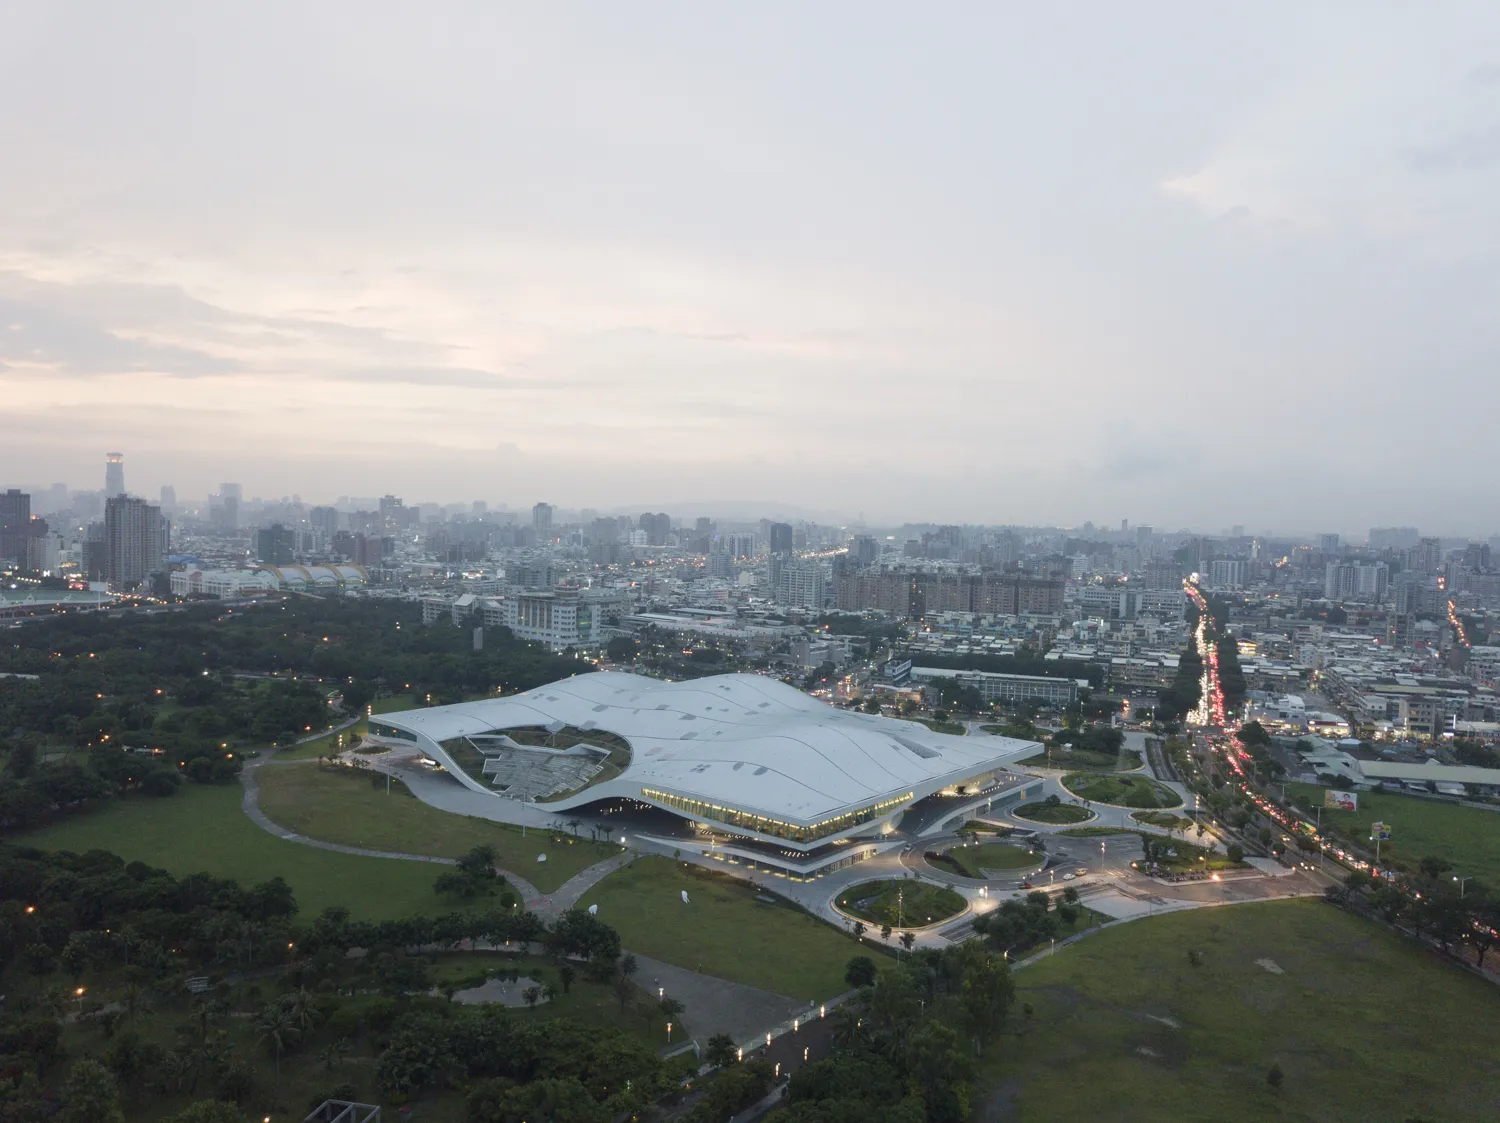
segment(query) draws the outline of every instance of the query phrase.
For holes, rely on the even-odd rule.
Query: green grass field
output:
[[[1321,813],[1322,824],[1367,848],[1371,824],[1379,820],[1391,826],[1392,838],[1381,845],[1382,860],[1387,858],[1414,868],[1423,856],[1437,856],[1453,862],[1457,874],[1472,875],[1490,887],[1500,887],[1500,812],[1492,812],[1398,794],[1359,792],[1359,810],[1352,812],[1324,808]],[[1287,783],[1287,795],[1321,806],[1326,788],[1316,785]]]
[[[855,884],[839,895],[836,903],[839,910],[873,925],[916,926],[938,923],[962,912],[967,906],[966,900],[952,889],[909,880],[879,880]]]
[[[1318,901],[1300,900],[1191,911],[1112,927],[1017,973],[1016,1002],[1006,1037],[983,1064],[990,1088],[988,1105],[976,1095],[976,1118],[1034,1123],[1062,1119],[1145,1121],[1173,1119],[1255,1123],[1265,1120],[1400,1123],[1405,1120],[1494,1120],[1500,1103],[1500,1056],[1493,1044],[1500,1027],[1500,1000],[1493,986],[1442,963],[1382,929]],[[1284,1086],[1275,1093],[1265,1079],[1273,1062],[1284,1071]],[[1201,955],[1201,967],[1188,962],[1190,949]]]
[[[1128,771],[1141,768],[1142,763],[1139,753],[1132,751],[1122,751],[1117,754],[1078,749],[1068,750],[1054,746],[1049,754],[1045,751],[1017,762],[1024,766],[1086,771]]]
[[[1044,801],[1038,801],[1017,807],[1013,813],[1016,817],[1051,824],[1082,823],[1095,816],[1090,811],[1076,804],[1059,802],[1055,804]]]
[[[620,846],[530,829],[524,838],[520,829],[474,817],[448,813],[419,801],[397,780],[387,796],[383,778],[333,769],[320,769],[315,762],[281,764],[274,761],[257,769],[261,809],[273,822],[311,838],[373,849],[454,858],[479,845],[490,845],[497,851],[499,864],[532,882],[544,893],[554,891],[576,873],[621,851]],[[545,863],[536,862],[540,853],[548,855]]]
[[[276,838],[252,823],[240,808],[240,785],[208,786],[186,784],[173,796],[162,799],[140,797],[113,801],[98,810],[13,837],[16,842],[41,848],[80,852],[102,849],[167,870],[177,876],[201,871],[252,885],[279,875],[291,885],[304,920],[331,906],[346,906],[355,917],[374,920],[458,910],[436,895],[431,887],[441,868],[427,863],[340,854]]]
[[[1176,815],[1168,811],[1139,811],[1131,813],[1131,818],[1140,823],[1177,831],[1192,830],[1195,821],[1188,817]]]
[[[1182,800],[1174,791],[1144,776],[1129,776],[1095,773],[1074,773],[1063,778],[1061,782],[1066,789],[1080,798],[1091,801],[1144,809],[1181,807]]]
[[[985,870],[1002,871],[1029,868],[1043,864],[1043,856],[1025,846],[1007,843],[991,843],[974,846],[953,846],[948,852],[948,857],[961,867],[970,877],[983,878]]]
[[[655,856],[642,858],[604,879],[579,901],[579,908],[599,904],[598,918],[617,929],[627,950],[798,999],[821,1000],[848,990],[844,975],[849,959],[861,952],[861,945],[852,937],[792,906],[757,901],[758,889],[713,872]],[[686,890],[690,901],[685,905],[679,895]]]

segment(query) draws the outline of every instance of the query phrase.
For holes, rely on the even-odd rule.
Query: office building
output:
[[[794,536],[792,527],[788,524],[772,522],[768,528],[769,549],[772,554],[787,556],[792,555],[794,548]]]
[[[158,507],[147,504],[144,500],[115,495],[106,501],[104,529],[105,578],[115,592],[137,592],[149,585],[151,576],[163,570],[167,549],[167,526]]]
[[[1321,534],[1319,538],[1319,551],[1326,556],[1337,556],[1340,552],[1340,536],[1336,534]]]
[[[170,517],[175,515],[177,505],[175,489],[172,485],[163,485],[160,489],[160,508],[164,517]]]
[[[295,531],[278,523],[269,527],[258,530],[256,536],[256,555],[263,564],[276,566],[289,565],[295,560],[297,542]]]
[[[858,567],[863,568],[874,566],[879,562],[880,554],[880,544],[872,535],[854,535],[849,550],[849,557]]]
[[[125,487],[123,461],[123,454],[116,452],[106,453],[106,470],[104,490],[106,498],[112,498],[125,493]]]

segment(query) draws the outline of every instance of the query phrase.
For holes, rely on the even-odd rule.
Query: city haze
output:
[[[1486,418],[1499,406],[1496,251],[1500,248],[1500,11],[1478,2],[1406,11],[1266,4],[1238,14],[1174,5],[1046,12],[975,5],[917,18],[893,5],[763,6],[745,14],[667,6],[501,9],[436,6],[413,18],[388,5],[264,6],[242,13],[147,4],[116,10],[4,3],[0,61],[0,482],[100,487],[106,450],[124,451],[132,491],[201,496],[239,479],[249,495],[399,495],[616,509],[758,504],[892,523],[908,519],[1072,525],[1127,516],[1163,526],[1346,529],[1393,523],[1488,534],[1499,523]]]

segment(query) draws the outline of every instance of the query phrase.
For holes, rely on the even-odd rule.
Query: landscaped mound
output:
[[[1183,800],[1171,789],[1144,776],[1094,773],[1073,773],[1063,778],[1062,784],[1072,794],[1088,801],[1145,809],[1170,808],[1181,806]]]
[[[839,895],[835,904],[844,913],[876,926],[890,925],[894,928],[919,927],[943,921],[964,911],[967,906],[965,899],[954,890],[913,880],[881,880],[855,884]]]
[[[1041,801],[1026,804],[1017,808],[1014,813],[1015,817],[1032,821],[1053,824],[1073,824],[1085,822],[1095,817],[1094,813],[1076,804],[1064,803],[1054,794]]]
[[[978,846],[954,846],[942,856],[963,875],[981,880],[987,877],[986,871],[1005,871],[1030,868],[1041,865],[1045,858],[1042,854],[1027,847],[1008,843],[988,843]]]

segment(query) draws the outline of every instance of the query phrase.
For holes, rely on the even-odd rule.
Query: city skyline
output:
[[[267,494],[474,494],[613,508],[754,502],[869,519],[1073,524],[1126,510],[1171,527],[1245,524],[1358,527],[1393,521],[1484,531],[1500,523],[1484,442],[1446,441],[1437,489],[1409,429],[1422,402],[1442,402],[1481,418],[1500,406],[1494,305],[1500,79],[1492,5],[1415,12],[1261,7],[1254,12],[1095,10],[1083,32],[1072,15],[973,8],[917,23],[892,7],[757,10],[755,14],[440,10],[419,29],[383,8],[94,12],[10,4],[0,58],[0,128],[14,169],[0,187],[0,393],[7,430],[0,479],[80,482],[103,449],[131,448],[132,477],[202,494],[227,477]]]

